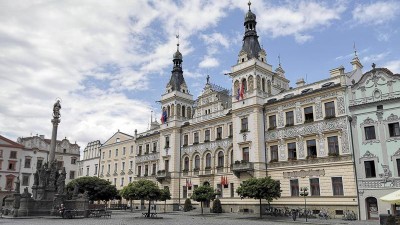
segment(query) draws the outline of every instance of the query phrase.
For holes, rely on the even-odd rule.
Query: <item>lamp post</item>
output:
[[[307,212],[306,197],[307,197],[309,193],[308,192],[308,187],[303,187],[299,190],[301,191],[300,195],[304,197],[305,205],[305,213],[306,223],[307,221]]]

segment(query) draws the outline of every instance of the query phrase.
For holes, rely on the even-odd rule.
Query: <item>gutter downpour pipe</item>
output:
[[[362,219],[361,218],[360,200],[359,193],[359,189],[357,175],[357,168],[355,164],[355,157],[354,142],[352,129],[352,125],[351,123],[353,120],[354,119],[350,116],[348,116],[348,120],[350,123],[350,133],[352,148],[352,155],[353,153],[352,162],[354,170],[355,180],[356,184],[357,198],[358,202],[357,206],[358,210],[358,220]]]
[[[180,127],[179,132],[179,161],[178,178],[179,176],[178,183],[178,211],[180,210],[181,204],[181,165],[182,143],[182,127]]]

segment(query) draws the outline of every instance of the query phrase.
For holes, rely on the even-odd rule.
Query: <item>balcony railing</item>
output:
[[[159,170],[157,173],[156,177],[157,181],[162,182],[165,180],[166,180],[171,178],[170,173],[170,172],[163,170]]]
[[[233,165],[232,169],[233,173],[237,176],[240,177],[240,173],[246,172],[252,176],[254,171],[254,164],[252,162],[242,161],[236,161]]]

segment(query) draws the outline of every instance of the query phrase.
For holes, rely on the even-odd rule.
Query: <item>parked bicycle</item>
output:
[[[342,219],[345,220],[357,220],[357,214],[353,211],[346,210],[345,212],[344,210],[344,214]]]
[[[318,215],[319,219],[323,219],[327,220],[329,218],[329,214],[327,210],[326,209],[322,209],[319,213]]]

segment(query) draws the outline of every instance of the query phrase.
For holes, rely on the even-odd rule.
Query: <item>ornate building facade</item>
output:
[[[373,64],[373,69],[365,73],[358,82],[354,81],[348,89],[349,103],[349,107],[352,119],[353,137],[355,152],[355,161],[357,172],[358,187],[361,219],[375,219],[379,218],[379,214],[394,210],[389,203],[386,203],[379,200],[382,196],[391,193],[400,188],[400,130],[399,126],[400,120],[400,74],[394,74],[390,71],[384,68],[376,68]]]
[[[101,144],[99,140],[97,140],[88,143],[83,152],[83,159],[78,162],[79,166],[79,168],[78,177],[87,176],[94,176],[98,177],[99,175],[100,151]]]

